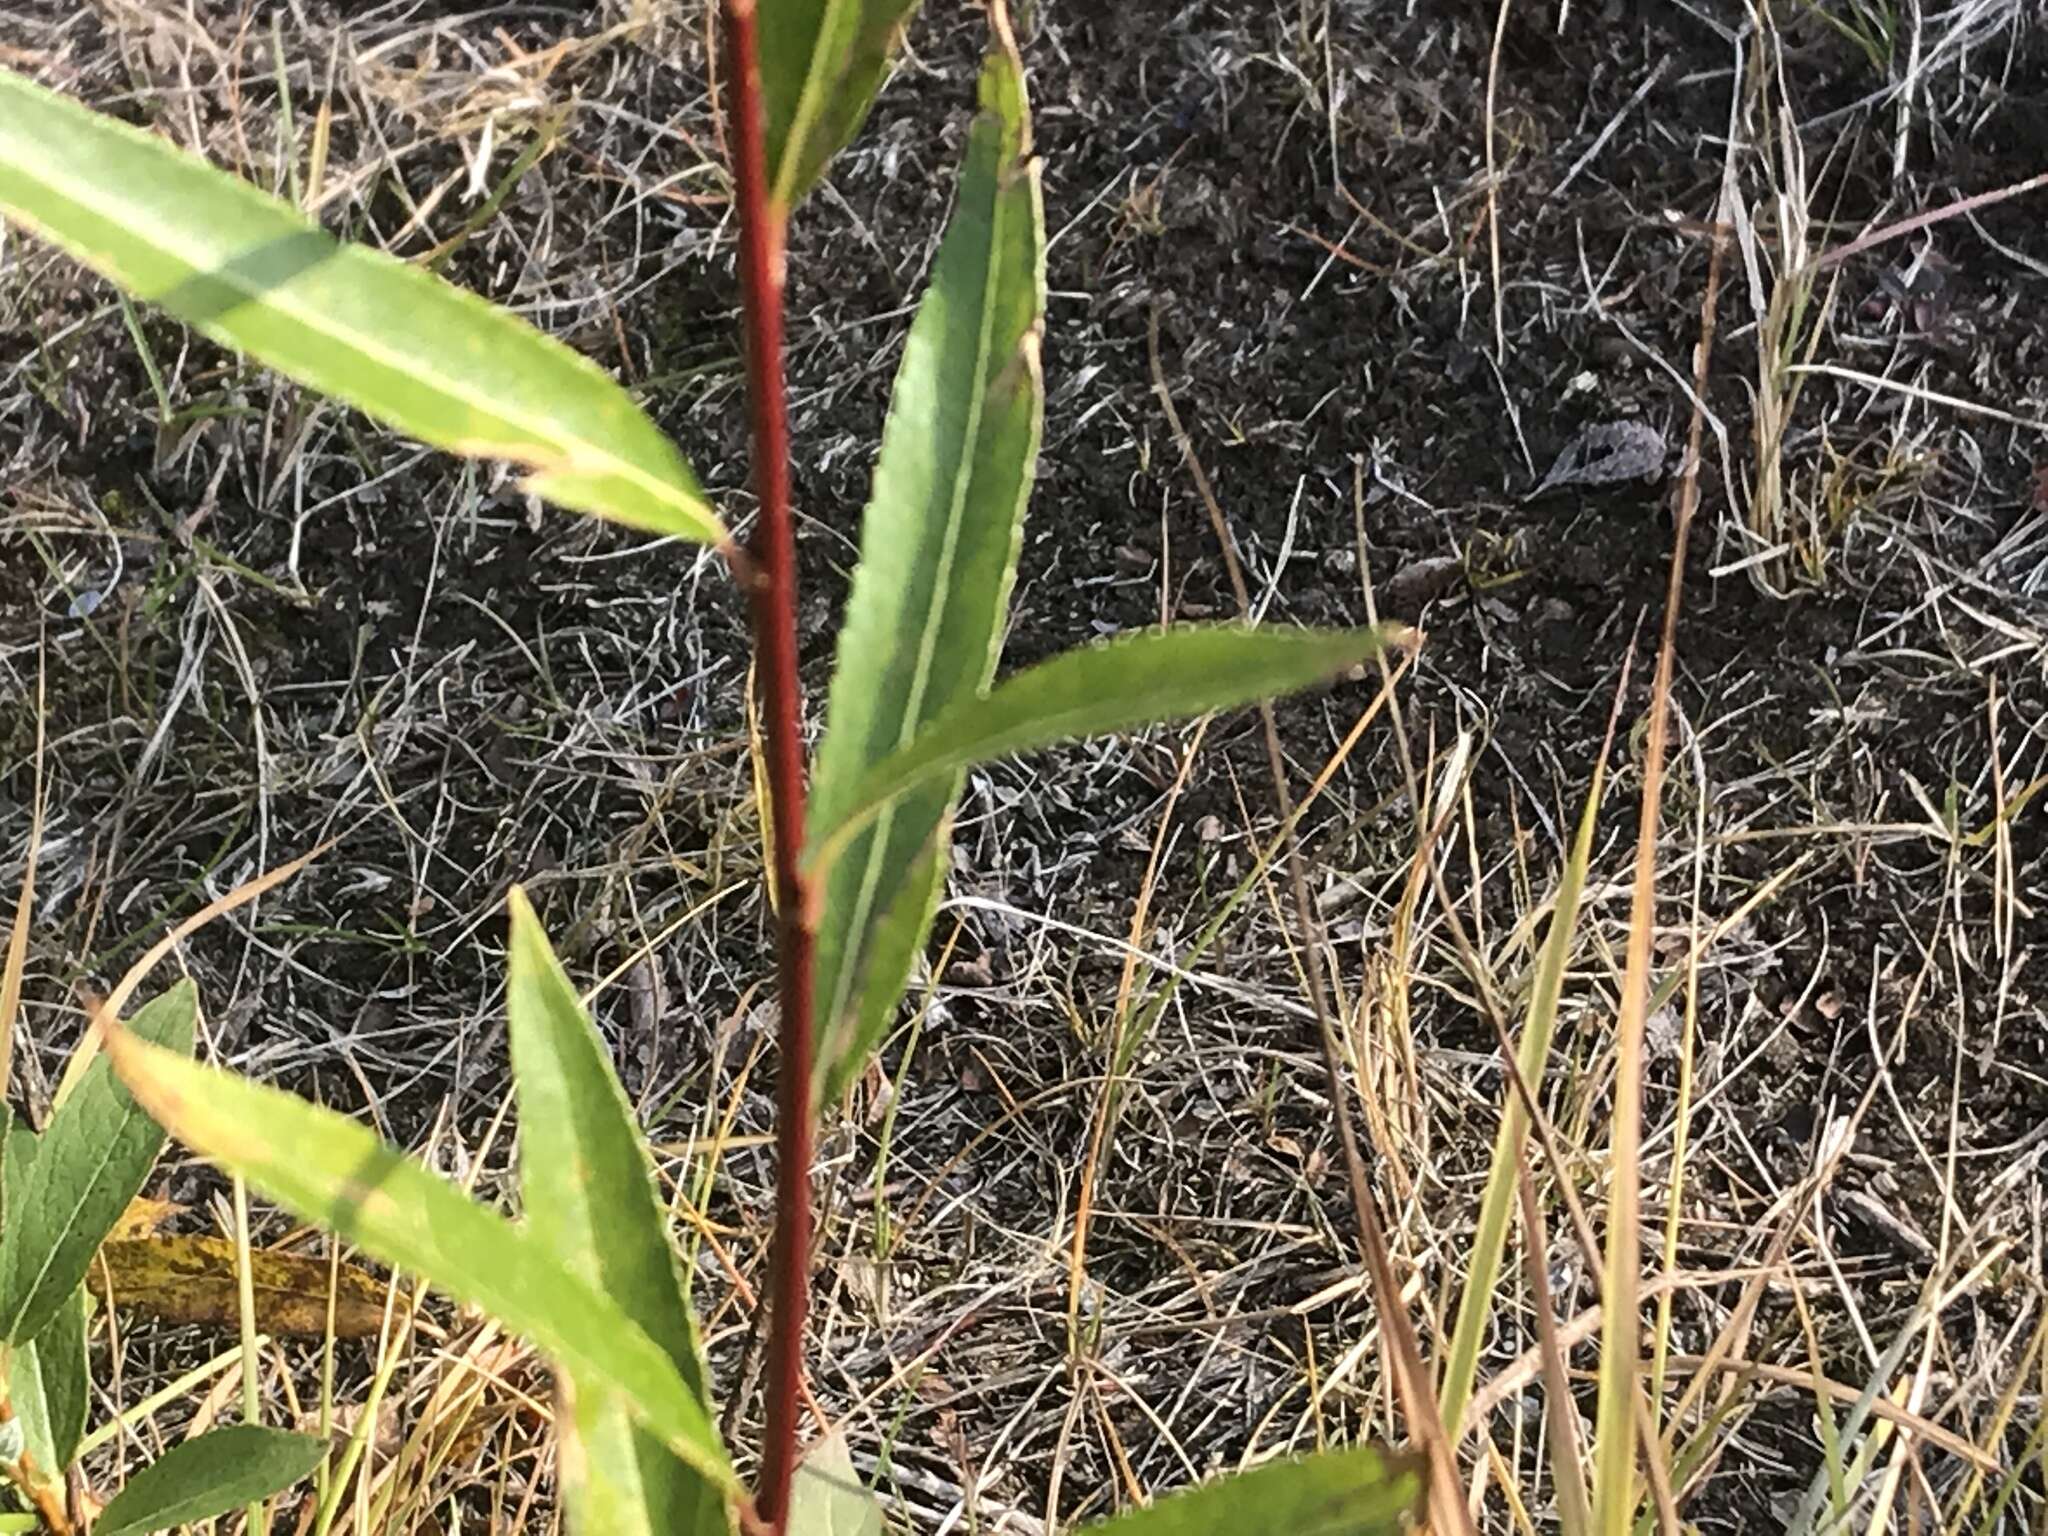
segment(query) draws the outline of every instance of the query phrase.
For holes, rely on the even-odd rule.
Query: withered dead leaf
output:
[[[189,1235],[108,1239],[87,1279],[99,1301],[137,1310],[170,1322],[235,1327],[239,1319],[235,1247],[223,1238]],[[257,1250],[250,1255],[256,1328],[277,1337],[323,1337],[326,1331],[330,1272],[326,1260]],[[374,1336],[382,1327],[387,1289],[385,1282],[357,1267],[343,1263],[335,1273],[334,1327],[337,1338]],[[401,1316],[407,1304],[402,1291],[395,1306]]]
[[[145,1194],[137,1194],[116,1222],[109,1235],[109,1240],[146,1238],[154,1235],[173,1218],[186,1213],[187,1208],[173,1201],[154,1198]]]

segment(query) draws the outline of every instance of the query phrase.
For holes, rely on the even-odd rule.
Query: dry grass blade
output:
[[[39,653],[35,715],[35,738],[30,818],[21,882],[4,960],[0,965],[0,1103],[5,1101],[10,1086],[14,1029],[19,1013],[29,931],[34,902],[36,866],[41,845],[45,811],[44,777],[46,710],[46,668]]]
[[[1568,964],[1580,924],[1580,909],[1586,885],[1608,761],[1629,675],[1625,665],[1579,822],[1552,905],[1550,928],[1541,951],[1519,1043],[1502,1039],[1502,1058],[1513,1076],[1491,1155],[1465,1282],[1444,1373],[1442,1403],[1447,1430],[1455,1440],[1461,1433],[1482,1343],[1494,1311],[1495,1289],[1516,1183],[1524,1177],[1524,1153],[1531,1124],[1542,1117],[1538,1090],[1544,1079]],[[1560,1188],[1569,1189],[1569,1176],[1551,1148]]]
[[[175,925],[131,966],[95,1009],[85,1034],[68,1065],[55,1097],[60,1103],[97,1054],[110,1023],[118,1019],[129,997],[160,961],[182,941],[218,917],[239,908],[296,875],[335,845],[331,841],[234,888]]]
[[[1538,1350],[1542,1365],[1551,1467],[1560,1523],[1567,1536],[1580,1536],[1591,1529],[1591,1511],[1582,1448],[1583,1427],[1573,1397],[1563,1348],[1559,1341],[1554,1298],[1548,1277],[1549,1243],[1533,1179],[1525,1162],[1519,1169],[1516,1183],[1524,1229],[1523,1260],[1538,1332]]]
[[[1380,1325],[1391,1356],[1396,1388],[1412,1434],[1424,1450],[1428,1466],[1428,1516],[1432,1529],[1468,1532],[1474,1529],[1460,1489],[1454,1450],[1440,1414],[1433,1378],[1424,1361],[1364,1165],[1350,1111],[1351,1096],[1324,971],[1325,951],[1308,885],[1306,863],[1291,825],[1294,806],[1272,706],[1262,702],[1258,707],[1278,811],[1284,824],[1287,874],[1324,1069],[1331,1108],[1364,1257],[1380,1311]],[[1148,352],[1155,393],[1212,524],[1241,614],[1249,621],[1254,612],[1230,527],[1174,404],[1158,352],[1159,313],[1155,307],[1148,323]]]
[[[1698,499],[1705,395],[1716,321],[1724,243],[1718,232],[1711,246],[1699,338],[1694,351],[1694,405],[1675,519],[1663,626],[1651,692],[1625,967],[1617,1028],[1613,1116],[1609,1160],[1609,1202],[1602,1292],[1605,1311],[1595,1439],[1595,1528],[1606,1536],[1624,1536],[1634,1523],[1639,1389],[1641,1245],[1640,1240],[1641,1144],[1644,1044],[1651,990],[1652,944],[1656,921],[1656,855],[1670,726],[1671,694],[1689,534]]]

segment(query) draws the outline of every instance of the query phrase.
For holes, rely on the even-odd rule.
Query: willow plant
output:
[[[646,1141],[598,1035],[522,893],[510,896],[508,1026],[521,1129],[519,1220],[482,1205],[349,1118],[190,1058],[192,993],[175,988],[125,1024],[103,1009],[92,1092],[142,1109],[188,1145],[297,1216],[485,1311],[544,1351],[558,1372],[561,1483],[578,1532],[688,1533],[879,1530],[880,1515],[840,1454],[800,1457],[812,1136],[819,1118],[880,1045],[927,939],[946,872],[949,826],[970,764],[1073,737],[1203,714],[1320,683],[1376,654],[1389,633],[1176,626],[1089,646],[998,681],[997,664],[1041,430],[1045,236],[1022,60],[998,0],[950,221],[904,348],[876,465],[815,764],[803,755],[782,337],[788,219],[863,121],[915,0],[726,0],[723,29],[757,515],[750,543],[735,538],[677,448],[619,385],[590,361],[424,266],[332,238],[302,212],[143,129],[102,116],[16,73],[0,71],[0,213],[208,337],[431,446],[518,465],[528,490],[561,508],[719,550],[751,605],[764,740],[780,999],[777,1220],[771,1267],[767,1424],[748,1483],[722,1439]],[[1421,1481],[1412,1457],[1359,1445],[1226,1478],[1118,1517],[1131,1536],[1258,1531],[1391,1532],[1416,1509]],[[19,1359],[61,1319],[63,1350],[78,1343],[75,1261],[40,1281],[5,1333]],[[108,1190],[51,1250],[90,1256],[116,1192]]]

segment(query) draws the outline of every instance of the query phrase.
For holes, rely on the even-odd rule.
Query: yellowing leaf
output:
[[[172,1323],[234,1327],[240,1318],[235,1245],[226,1239],[192,1234],[109,1239],[87,1276],[88,1288],[104,1303],[137,1310]],[[327,1260],[258,1250],[249,1255],[257,1331],[276,1336],[317,1338],[326,1335],[330,1272]],[[375,1337],[383,1326],[388,1285],[362,1269],[344,1263],[334,1274],[334,1332],[339,1338]],[[406,1302],[402,1292],[397,1300],[401,1316]]]
[[[149,1237],[157,1232],[173,1218],[185,1213],[187,1208],[175,1202],[138,1193],[109,1232],[109,1239],[136,1239]]]

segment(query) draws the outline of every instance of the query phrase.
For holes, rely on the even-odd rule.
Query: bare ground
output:
[[[1965,1508],[1975,1454],[2016,1490],[1988,1530],[2036,1526],[2048,1057],[2039,919],[2048,557],[2043,201],[2000,201],[1852,255],[1799,362],[1862,375],[1807,374],[1782,440],[1783,539],[1754,536],[1759,319],[1799,208],[1813,249],[2038,173],[2048,151],[2048,32],[2026,4],[1786,7],[1771,51],[1735,5],[1506,6],[1437,3],[1043,4],[1026,26],[1052,241],[1046,445],[1008,653],[1016,663],[1123,626],[1229,611],[1215,540],[1152,389],[1146,329],[1274,622],[1360,621],[1366,588],[1429,635],[1397,698],[1437,838],[1422,847],[1402,749],[1384,713],[1344,756],[1306,828],[1363,1077],[1377,1172],[1426,1339],[1446,1330],[1504,1086],[1476,991],[1516,1010],[1630,644],[1658,619],[1712,220],[1725,170],[1753,227],[1727,256],[1662,849],[1662,973],[1698,978],[1651,1021],[1650,1228],[1679,1177],[1672,1394],[1761,1277],[1743,1390],[1684,1506],[1700,1531],[1777,1529],[1821,1466],[1812,1381],[1878,1382],[1957,1444],[1910,1435],[1900,1498],[1944,1522]],[[0,271],[0,880],[14,887],[26,847],[39,656],[46,659],[49,794],[17,1097],[40,1106],[94,994],[172,920],[254,872],[337,837],[293,884],[186,946],[220,1057],[359,1113],[493,1192],[504,1183],[501,900],[524,880],[597,1007],[681,1190],[713,1354],[742,1448],[756,1408],[749,1323],[769,1214],[765,928],[747,741],[741,606],[707,561],[532,508],[503,475],[419,452],[141,312],[138,347],[108,289],[11,233]],[[1188,950],[1275,825],[1251,724],[1229,719],[994,767],[972,779],[929,1008],[828,1138],[816,1389],[911,1530],[1042,1529],[1280,1450],[1394,1426],[1282,904],[1261,888],[1210,953]],[[735,518],[746,514],[732,245],[699,6],[286,8],[124,4],[10,10],[12,61],[275,187],[302,186],[316,113],[333,113],[319,204],[328,226],[415,256],[466,231],[449,273],[565,337],[634,383]],[[797,221],[790,302],[810,679],[820,691],[891,370],[946,209],[982,19],[933,0],[860,142]],[[531,1362],[500,1357],[468,1430],[434,1397],[489,1345],[468,1321],[400,1372],[378,1475],[404,1529],[440,1529],[445,1498],[508,1530],[550,1507]],[[1592,904],[1546,1098],[1574,1184],[1598,1215],[1646,667],[1635,668],[1602,813]],[[1504,1382],[1479,1467],[1490,1528],[1552,1525],[1538,1396],[1513,1372],[1534,1331],[1513,1277],[1481,1373]],[[1640,421],[1673,450],[1631,483],[1532,490],[1586,424]],[[224,1347],[206,1331],[129,1327],[101,1412]],[[1320,770],[1379,687],[1368,677],[1282,713],[1299,782]],[[1162,962],[1181,975],[1091,1162],[1110,1049]],[[305,1403],[311,1348],[287,1345],[271,1378],[281,1419]],[[1435,860],[1484,961],[1463,962],[1417,859]],[[488,197],[554,108],[560,138],[496,205]],[[1595,1299],[1560,1235],[1551,1276],[1571,1314]],[[211,1177],[167,1162],[168,1191],[218,1220]],[[178,1433],[190,1395],[147,1432]]]

